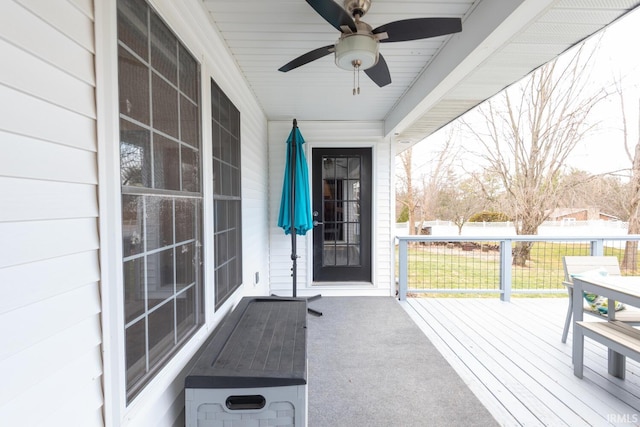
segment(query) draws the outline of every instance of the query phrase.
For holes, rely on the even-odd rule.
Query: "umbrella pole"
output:
[[[294,117],[293,122],[293,129],[290,150],[289,149],[290,157],[289,161],[290,171],[290,180],[291,184],[290,197],[290,211],[291,225],[290,229],[291,237],[291,241],[292,279],[292,295],[295,299],[297,296],[297,236],[295,225],[296,190],[297,143],[296,138],[297,121]],[[322,316],[323,313],[308,307],[307,312],[316,316]],[[317,295],[307,299],[312,300],[320,298],[320,295]]]
[[[297,243],[295,223],[296,188],[296,154],[297,145],[295,128],[297,128],[297,121],[294,117],[293,122],[293,126],[294,130],[291,142],[290,151],[290,180],[291,184],[290,205],[290,210],[291,226],[290,230],[291,236],[291,245],[292,253],[291,251],[292,269],[292,286],[293,298],[297,297]]]

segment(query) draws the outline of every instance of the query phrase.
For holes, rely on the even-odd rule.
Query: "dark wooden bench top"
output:
[[[242,299],[238,305],[228,316],[216,331],[198,358],[194,367],[185,380],[185,388],[244,388],[285,386],[306,384],[306,323],[307,307],[306,300],[298,298],[262,297],[247,297]]]

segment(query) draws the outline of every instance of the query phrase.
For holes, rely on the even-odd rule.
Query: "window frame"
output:
[[[215,244],[213,270],[215,286],[214,293],[215,309],[217,310],[239,289],[243,282],[242,218],[241,165],[241,113],[212,77],[211,77],[211,132],[213,181],[212,192],[214,219],[213,239]]]
[[[219,309],[215,309],[212,267],[214,249],[212,236],[214,228],[212,192],[210,101],[209,78],[221,75],[216,62],[217,55],[209,40],[199,38],[192,30],[192,25],[200,26],[203,31],[209,31],[209,24],[204,18],[190,19],[188,24],[179,17],[183,6],[166,0],[147,0],[147,4],[158,13],[200,63],[200,128],[202,140],[202,189],[204,193],[203,230],[205,326],[199,329],[167,363],[163,368],[132,401],[127,403],[125,385],[124,312],[123,296],[121,194],[120,175],[118,70],[117,0],[104,0],[93,4],[95,29],[95,77],[97,156],[97,220],[100,231],[98,259],[100,272],[96,279],[100,281],[101,313],[101,340],[98,344],[103,363],[103,370],[96,378],[102,385],[104,404],[103,412],[105,425],[119,425],[134,417],[140,420],[154,419],[155,415],[148,412],[149,407],[156,405],[159,399],[176,399],[174,393],[187,364],[201,348],[222,318],[241,298],[242,292],[237,290]],[[236,92],[225,85],[226,90],[235,98]]]
[[[118,31],[115,36],[119,63],[122,54],[127,55],[145,68],[148,99],[140,98],[130,98],[135,102],[141,99],[147,102],[147,120],[129,116],[129,102],[118,101],[119,124],[120,136],[117,141],[120,160],[122,160],[122,148],[126,143],[122,136],[123,129],[130,125],[148,133],[150,143],[138,151],[144,152],[144,148],[150,152],[150,172],[144,173],[145,163],[143,157],[140,182],[124,180],[121,166],[119,176],[121,198],[139,198],[137,215],[142,228],[142,247],[133,254],[123,248],[119,258],[121,271],[128,263],[142,260],[143,279],[134,294],[143,300],[142,313],[134,313],[133,318],[127,318],[127,274],[122,273],[122,292],[123,320],[121,328],[123,354],[127,356],[127,332],[140,322],[143,328],[141,332],[144,340],[143,359],[137,360],[143,375],[129,379],[129,362],[125,361],[122,366],[127,406],[134,400],[196,334],[205,323],[204,299],[205,295],[203,242],[205,238],[204,225],[205,193],[203,187],[204,166],[202,120],[203,109],[201,64],[147,0],[141,0],[146,15],[146,47],[138,53],[123,41]],[[147,208],[152,200],[163,200],[170,205],[170,242],[162,241],[157,248],[148,249],[149,229],[161,231],[163,219],[158,211],[158,224],[149,225],[150,217]],[[170,267],[170,276],[163,273],[172,283],[157,293],[161,300],[151,306],[149,259],[171,253],[170,266],[162,259],[159,266],[163,269]],[[164,92],[176,97],[177,120],[173,129],[170,122],[162,121],[163,117],[173,117],[156,109],[156,100],[153,90],[157,84],[164,85]],[[193,283],[178,288],[178,249],[193,246]],[[193,203],[192,239],[178,242],[178,206]],[[155,331],[150,327],[151,319],[167,309],[171,312],[171,317],[170,333],[155,338],[155,345],[151,344]],[[196,186],[185,175],[184,153],[195,151],[198,160]],[[180,305],[190,302],[187,298],[192,291],[191,312],[194,324],[180,331]],[[196,109],[195,122],[183,123],[182,107],[184,99],[187,112],[191,103]],[[191,70],[194,81],[185,81],[185,90],[181,86],[183,80],[179,70],[190,63],[196,64]],[[163,46],[168,58],[175,60],[173,64],[157,62],[152,52],[160,52]],[[170,45],[154,46],[154,28],[167,38]],[[156,145],[156,138],[168,147],[177,147],[174,151],[166,152]],[[127,88],[120,74],[116,81],[120,98],[121,87]],[[172,69],[157,69],[156,65],[174,67],[175,75],[166,74]],[[164,164],[176,155],[177,165]],[[121,202],[120,217],[124,219],[125,204]],[[125,226],[121,223],[120,235],[125,238]],[[183,132],[190,126],[196,128],[195,132]],[[132,87],[139,91],[138,82],[134,80]],[[173,174],[173,181],[165,181]],[[184,65],[181,57],[187,55]],[[118,0],[115,5],[119,15]],[[156,174],[155,167],[162,170]],[[154,118],[160,118],[155,125]],[[156,165],[158,159],[163,162]],[[162,154],[166,157],[153,156]]]

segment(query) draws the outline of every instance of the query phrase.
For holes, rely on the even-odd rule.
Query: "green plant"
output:
[[[468,222],[506,222],[510,220],[508,216],[502,212],[486,211],[482,211],[473,215],[469,218]]]

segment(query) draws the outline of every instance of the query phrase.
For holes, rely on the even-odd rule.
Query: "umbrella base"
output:
[[[307,311],[308,313],[317,317],[323,316],[323,312],[307,307]],[[308,301],[311,301],[319,299],[322,297],[320,294],[309,297],[302,297]],[[273,296],[277,297],[280,295],[272,294],[270,295]]]
[[[307,310],[308,313],[318,317],[323,315],[323,313],[319,311],[308,307]],[[318,299],[322,297],[320,294],[309,297],[306,297],[307,301],[312,301]]]

